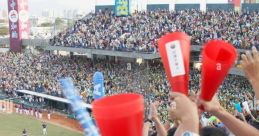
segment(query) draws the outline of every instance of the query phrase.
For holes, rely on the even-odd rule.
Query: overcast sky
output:
[[[29,10],[29,14],[32,15],[41,15],[42,11],[45,10],[55,10],[59,12],[62,12],[67,9],[76,9],[80,11],[89,12],[93,6],[95,2],[95,0],[28,0]],[[9,0],[0,0],[0,10],[3,9],[7,10],[7,1]]]

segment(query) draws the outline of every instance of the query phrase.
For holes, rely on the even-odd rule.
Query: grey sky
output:
[[[55,10],[59,12],[62,12],[67,9],[67,10],[72,9],[76,9],[80,11],[88,12],[91,11],[91,7],[92,9],[95,3],[95,0],[28,0],[29,8],[29,14],[32,15],[41,15],[42,11],[45,10]],[[7,10],[7,0],[0,0],[0,9],[1,11],[1,7],[2,8],[6,10]]]

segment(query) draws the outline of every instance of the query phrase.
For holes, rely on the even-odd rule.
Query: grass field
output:
[[[5,114],[1,114],[0,112],[0,136],[22,136],[22,130],[25,128],[27,131],[27,136],[43,136],[42,131],[42,122],[39,120],[34,119],[30,117],[23,116],[15,114],[9,114],[11,115]],[[62,127],[47,123],[47,136],[83,136],[83,135],[76,132],[71,131]]]

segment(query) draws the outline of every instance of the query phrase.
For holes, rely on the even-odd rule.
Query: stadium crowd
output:
[[[198,10],[185,10],[181,11],[162,11],[140,12],[136,13],[131,16],[123,17],[115,17],[112,12],[106,11],[99,12],[94,14],[90,12],[86,17],[75,22],[74,26],[55,36],[50,40],[50,44],[54,46],[59,46],[83,48],[89,48],[110,50],[127,51],[150,52],[157,52],[157,40],[166,33],[177,31],[183,31],[191,36],[191,41],[193,45],[202,45],[211,39],[221,39],[232,43],[236,48],[245,49],[250,49],[253,45],[259,48],[259,42],[258,11],[252,12],[244,12],[238,13],[233,11],[211,10],[213,11],[202,12]]]
[[[63,77],[72,77],[78,90],[82,94],[82,98],[90,104],[93,100],[93,89],[92,78],[94,73],[98,70],[103,71],[105,79],[106,94],[111,95],[121,93],[130,92],[141,93],[145,98],[147,106],[154,100],[159,101],[160,105],[159,109],[162,121],[164,124],[168,117],[168,98],[170,85],[165,77],[166,76],[161,63],[156,61],[150,62],[150,67],[148,68],[144,65],[131,64],[131,70],[127,70],[127,64],[124,62],[109,62],[102,60],[97,60],[96,62],[81,56],[74,56],[72,57],[56,55],[45,53],[39,55],[27,54],[23,53],[19,54],[8,53],[0,55],[0,59],[1,63],[0,68],[1,75],[0,80],[0,86],[3,91],[10,95],[16,94],[13,90],[30,90],[55,96],[62,97],[62,91],[58,80]],[[250,98],[253,96],[251,87],[246,79],[242,77],[233,75],[229,75],[219,90],[219,99],[223,106],[233,113],[234,113],[234,109],[233,105],[235,102],[244,100],[249,93]],[[190,75],[190,91],[193,93],[198,93],[200,86],[200,71],[192,69]],[[36,99],[31,96],[26,96],[24,97],[30,101],[40,102],[45,101],[42,99]],[[249,104],[251,109],[254,109],[252,101]]]
[[[151,52],[157,52],[157,40],[163,35],[170,32],[183,31],[190,35],[192,44],[197,45],[202,45],[210,39],[218,39],[227,41],[233,44],[236,48],[243,49],[252,49],[252,53],[248,51],[241,56],[240,64],[246,76],[228,75],[218,90],[217,96],[210,101],[205,101],[199,98],[201,71],[198,69],[191,68],[190,72],[189,91],[189,96],[170,91],[170,85],[167,79],[161,63],[159,60],[150,61],[148,67],[144,64],[136,64],[132,63],[129,69],[127,63],[120,60],[116,62],[103,59],[92,60],[82,56],[65,56],[46,53],[35,54],[29,53],[13,53],[11,52],[0,54],[0,91],[10,96],[17,96],[15,90],[28,90],[59,97],[63,97],[59,79],[66,77],[72,77],[78,92],[81,94],[82,99],[88,103],[93,102],[93,83],[92,79],[93,75],[96,71],[100,71],[104,73],[106,95],[112,95],[120,93],[135,93],[142,94],[145,99],[145,109],[146,113],[143,130],[143,136],[151,136],[194,135],[199,134],[203,136],[211,135],[228,136],[238,135],[245,136],[259,135],[259,83],[259,54],[256,48],[259,48],[259,41],[258,12],[244,12],[240,13],[231,11],[222,11],[218,10],[203,12],[196,10],[186,10],[182,11],[171,11],[139,12],[127,17],[115,17],[112,12],[104,11],[94,14],[89,14],[83,19],[76,21],[74,26],[65,31],[60,33],[49,41],[52,46],[59,46],[124,51]],[[42,109],[29,109],[16,105],[16,113],[25,114],[42,118]],[[29,95],[25,95],[24,98],[31,102],[34,101],[41,103],[45,99],[35,98]],[[41,126],[46,130],[46,123]],[[48,111],[48,117],[50,120],[50,111]],[[240,109],[235,105],[240,104]],[[27,133],[25,129],[23,133]]]

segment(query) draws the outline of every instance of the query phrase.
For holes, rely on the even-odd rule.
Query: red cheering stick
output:
[[[167,34],[161,38],[159,39],[158,44],[160,55],[162,59],[164,68],[171,86],[173,92],[179,92],[188,95],[189,72],[190,49],[190,37],[186,34],[182,32],[175,32],[173,33]]]
[[[205,46],[202,53],[202,75],[201,88],[201,92],[200,96],[202,100],[209,101],[212,99],[218,88],[226,76],[227,76],[228,72],[231,68],[235,61],[237,57],[237,52],[235,48],[230,44],[226,42],[219,40],[210,40]]]
[[[120,95],[108,96],[100,99],[96,101],[94,101],[93,106],[93,115],[100,130],[102,136],[140,136],[142,135],[144,112],[144,99],[142,95],[136,94],[118,94]]]

